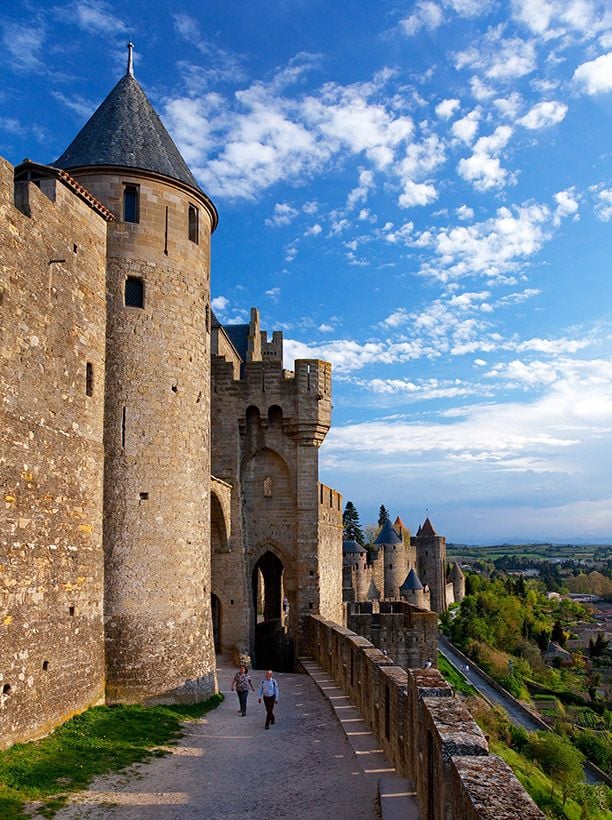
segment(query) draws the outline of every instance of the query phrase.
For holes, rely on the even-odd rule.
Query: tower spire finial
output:
[[[133,51],[134,45],[132,41],[130,40],[127,45],[128,51],[127,74],[134,77],[133,62]]]

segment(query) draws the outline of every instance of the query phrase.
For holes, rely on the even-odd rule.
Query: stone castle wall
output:
[[[330,620],[341,622],[343,613],[342,600],[342,551],[341,547],[343,530],[342,523],[342,497],[340,493],[324,485],[319,483],[319,495],[318,556],[320,596],[319,603],[319,613]]]
[[[346,608],[346,624],[348,629],[365,638],[403,669],[422,668],[428,660],[436,665],[438,636],[437,613],[428,610],[417,608],[404,601],[382,601],[348,604]]]
[[[539,820],[544,817],[504,761],[489,753],[487,740],[465,707],[453,695],[453,691],[435,668],[403,670],[363,637],[318,616],[306,619],[307,652],[327,671],[361,711],[366,722],[379,741],[388,759],[400,773],[415,784],[422,817],[437,820]]]
[[[168,702],[200,700],[216,690],[215,667],[210,600],[210,309],[209,305],[211,216],[204,202],[190,189],[154,175],[103,171],[73,172],[78,181],[119,217],[109,229],[107,273],[107,353],[105,429],[105,604],[107,672],[107,699],[112,702]],[[139,192],[138,223],[121,220],[124,185],[136,185]],[[139,278],[145,291],[142,308],[125,305],[126,277]],[[199,227],[197,242],[188,238],[188,206],[198,209]]]
[[[43,735],[60,722],[104,698],[104,685],[102,504],[103,500],[103,425],[105,342],[105,279],[106,223],[102,215],[57,178],[44,181],[44,193],[33,183],[17,183],[16,196],[22,211],[14,207],[14,170],[8,163],[0,160],[0,377],[3,399],[0,411],[0,474],[2,517],[0,528],[0,748]]]

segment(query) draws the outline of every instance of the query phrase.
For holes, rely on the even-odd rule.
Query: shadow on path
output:
[[[306,674],[279,673],[280,699],[276,708],[277,722],[268,732],[264,730],[265,711],[254,693],[249,694],[246,718],[239,715],[237,696],[229,690],[235,669],[226,658],[217,656],[219,687],[227,699],[218,708],[196,722],[186,724],[186,734],[166,757],[133,766],[118,774],[97,778],[88,791],[76,795],[73,802],[55,816],[65,820],[87,818],[120,818],[124,820],[175,820],[231,818],[314,820],[372,820],[379,817],[377,805],[377,778],[366,777],[339,723],[331,716],[330,707],[311,678]],[[259,670],[251,670],[256,690],[263,675]]]

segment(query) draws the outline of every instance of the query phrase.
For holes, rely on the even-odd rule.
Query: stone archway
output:
[[[255,631],[255,664],[258,669],[270,668],[280,671],[291,671],[293,667],[293,644],[283,623],[282,612],[283,590],[283,564],[280,558],[269,549],[257,560],[252,573],[252,583]]]

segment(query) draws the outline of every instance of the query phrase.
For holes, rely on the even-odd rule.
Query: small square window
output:
[[[135,223],[139,223],[139,186],[132,184],[125,184],[123,194],[123,218],[125,222]]]
[[[144,283],[141,277],[127,276],[125,283],[125,306],[140,308],[144,308]]]
[[[194,206],[189,204],[188,217],[188,239],[198,245],[199,242],[199,210]]]

